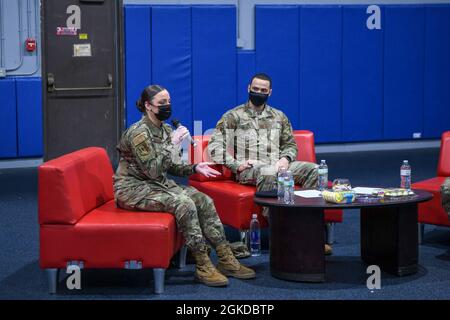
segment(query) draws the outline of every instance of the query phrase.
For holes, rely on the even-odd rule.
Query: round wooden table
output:
[[[272,276],[286,280],[312,282],[325,282],[325,264],[324,247],[325,243],[324,228],[324,209],[360,209],[361,229],[361,256],[363,261],[370,265],[377,265],[384,271],[400,276],[416,273],[418,268],[418,203],[432,199],[432,194],[422,190],[413,190],[416,195],[393,200],[384,199],[380,201],[371,203],[356,201],[350,204],[335,204],[326,202],[321,198],[304,198],[296,195],[294,204],[285,204],[275,198],[254,197],[254,202],[259,205],[269,207],[270,249],[270,269]]]

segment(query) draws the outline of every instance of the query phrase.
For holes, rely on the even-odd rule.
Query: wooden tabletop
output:
[[[314,198],[306,198],[298,196],[294,196],[294,204],[286,204],[282,201],[280,201],[276,198],[272,198],[254,197],[255,204],[271,207],[293,207],[306,208],[308,207],[313,208],[336,209],[351,209],[367,207],[388,206],[397,206],[403,204],[410,204],[424,202],[432,199],[433,195],[428,191],[413,189],[415,195],[398,198],[388,199],[390,198],[383,198],[375,202],[363,202],[357,199],[353,203],[337,204],[325,201],[322,197]]]

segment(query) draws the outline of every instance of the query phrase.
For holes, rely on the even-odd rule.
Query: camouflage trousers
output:
[[[258,191],[268,191],[276,188],[277,182],[277,173],[272,171],[271,175],[266,173],[272,170],[265,170],[271,165],[256,165],[239,173],[236,178],[240,184],[247,184],[256,185]],[[318,165],[314,163],[299,161],[294,161],[290,163],[289,168],[294,177],[295,184],[300,185],[304,188],[316,188],[318,179]],[[268,208],[264,207],[262,213],[265,218],[268,219]]]
[[[269,174],[264,174],[268,170],[264,170],[271,165],[256,165],[239,173],[237,177],[238,182],[242,184],[247,184],[256,185],[258,191],[265,191],[272,190],[276,184],[277,180],[276,172]],[[318,165],[314,163],[299,161],[294,161],[289,164],[289,169],[292,173],[296,184],[300,185],[304,188],[316,188],[318,179]]]
[[[116,196],[118,206],[125,209],[134,210],[150,211],[167,212],[173,214],[176,220],[178,229],[182,232],[184,238],[187,246],[190,250],[195,251],[204,248],[207,239],[214,247],[227,242],[223,226],[217,213],[212,198],[192,187],[186,186],[178,186],[167,189],[162,189],[156,190],[143,183],[139,189],[141,197],[140,201],[136,201],[135,195],[130,193],[130,201],[127,202],[126,191],[122,190],[119,197]],[[134,203],[131,207],[129,203]]]
[[[444,183],[441,187],[441,193],[442,205],[444,209],[448,214],[449,219],[450,221],[450,178],[447,178]]]

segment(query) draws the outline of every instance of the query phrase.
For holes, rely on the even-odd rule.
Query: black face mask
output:
[[[168,105],[162,105],[158,106],[159,111],[158,111],[157,115],[156,113],[154,113],[156,118],[161,121],[165,121],[165,120],[169,119],[172,113],[171,106],[171,104],[166,104]]]
[[[249,93],[249,99],[254,106],[258,107],[262,105],[267,101],[269,96],[268,94],[258,93],[251,91]]]

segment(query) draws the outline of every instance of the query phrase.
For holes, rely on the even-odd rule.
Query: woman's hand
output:
[[[195,168],[196,173],[198,173],[206,177],[216,177],[221,175],[221,173],[208,166],[213,164],[214,163],[202,162],[198,164],[197,164]]]
[[[180,145],[189,134],[189,132],[187,128],[181,125],[178,128],[172,132],[171,138],[172,144],[176,145]]]

